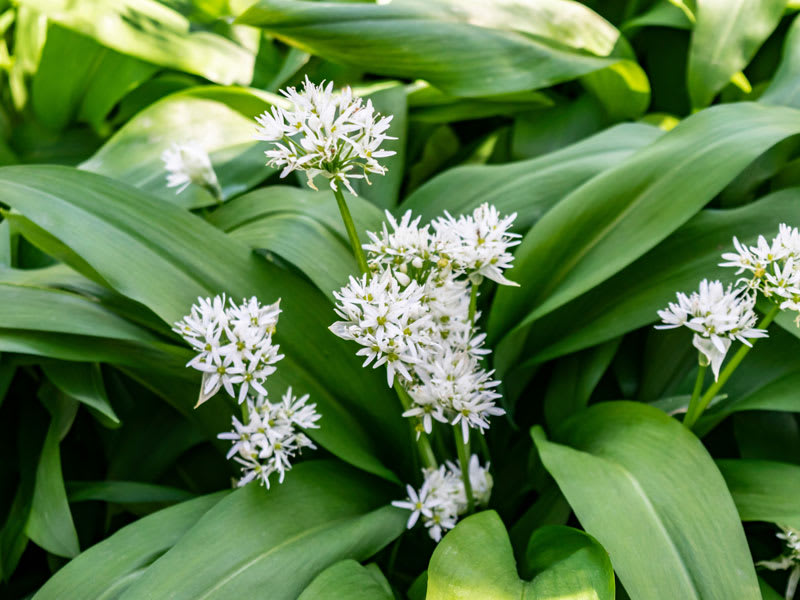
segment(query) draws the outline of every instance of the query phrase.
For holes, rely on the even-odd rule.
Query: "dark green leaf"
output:
[[[370,569],[364,567],[354,560],[345,560],[334,564],[323,571],[305,588],[297,600],[338,600],[346,598],[350,600],[393,600],[394,598],[385,580],[381,581],[377,579]]]
[[[740,515],[742,521],[764,521],[800,529],[800,507],[796,501],[800,492],[800,466],[781,462],[757,460],[729,459],[716,462],[726,482]]]

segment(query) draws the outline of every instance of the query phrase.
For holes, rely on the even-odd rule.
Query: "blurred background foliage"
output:
[[[272,0],[0,0],[0,573],[3,598],[238,597],[269,587],[272,597],[424,598],[444,598],[451,583],[486,598],[488,584],[555,598],[558,567],[586,576],[600,598],[773,598],[785,575],[764,572],[760,593],[751,561],[779,554],[771,522],[800,526],[799,334],[790,317],[781,317],[700,423],[703,445],[667,417],[685,409],[697,359],[686,334],[652,331],[656,309],[700,279],[726,276],[716,264],[733,235],[750,242],[785,223],[800,225],[800,23],[795,2],[782,0],[395,0],[391,2]],[[402,536],[405,515],[385,506],[416,473],[405,422],[380,373],[361,369],[353,349],[328,333],[333,291],[357,270],[330,192],[308,191],[300,179],[279,180],[253,136],[255,115],[284,100],[276,92],[305,78],[352,86],[393,118],[389,173],[348,198],[360,232],[379,227],[384,211],[413,210],[427,220],[448,209],[453,215],[490,201],[505,213],[518,212],[517,231],[524,235],[510,275],[522,288],[484,291],[480,305],[510,418],[496,419],[488,439],[495,479],[493,510],[469,520],[444,542],[459,560],[433,546],[418,530]],[[278,339],[287,356],[269,385],[310,393],[324,417],[313,437],[321,449],[268,494],[255,486],[226,494],[235,471],[215,435],[228,428],[234,405],[220,397],[193,411],[199,380],[183,367],[191,353],[169,329],[197,297],[222,292],[283,301]],[[224,205],[196,185],[179,195],[166,188],[160,153],[173,142],[195,140],[208,150],[222,186]],[[489,547],[496,579],[480,581],[484,556],[468,552]],[[627,472],[642,495],[614,479]],[[647,533],[648,552],[630,540]]]

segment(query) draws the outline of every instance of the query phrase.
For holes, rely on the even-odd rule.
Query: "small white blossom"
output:
[[[219,199],[221,191],[217,177],[208,154],[200,144],[194,141],[188,141],[182,144],[174,143],[162,153],[161,158],[164,163],[164,167],[167,172],[167,188],[178,187],[176,194],[182,193],[191,183],[207,188]]]
[[[438,542],[445,532],[455,527],[459,517],[467,511],[467,499],[459,462],[449,462],[436,468],[423,469],[424,483],[418,492],[408,484],[407,489],[407,500],[391,502],[394,506],[412,511],[406,526],[410,529],[421,519],[431,538]],[[481,506],[488,505],[493,484],[493,480],[489,472],[489,464],[482,468],[477,455],[472,455],[469,462],[469,478],[476,505]]]
[[[291,469],[293,458],[301,453],[303,448],[316,448],[312,441],[300,429],[318,428],[316,421],[320,419],[315,404],[306,404],[309,396],[305,395],[300,398],[293,396],[291,386],[284,395],[280,403],[272,404],[268,401],[266,395],[258,395],[255,399],[248,397],[246,405],[248,414],[244,423],[233,417],[233,431],[219,434],[218,438],[232,441],[232,447],[227,457],[233,457],[241,466],[243,474],[237,485],[243,486],[256,478],[262,486],[270,487],[269,477],[277,472],[279,476],[279,484],[283,482],[286,471]]]
[[[361,98],[354,97],[349,87],[337,94],[333,94],[333,83],[315,85],[306,77],[303,89],[298,92],[294,86],[280,92],[292,102],[292,110],[287,110],[276,106],[255,118],[259,125],[256,136],[260,140],[275,142],[273,148],[265,152],[269,165],[282,168],[280,176],[284,177],[294,170],[306,171],[308,185],[315,190],[314,178],[320,175],[329,180],[332,189],[339,190],[344,186],[355,195],[349,179],[367,179],[367,173],[385,174],[387,169],[376,160],[394,155],[394,151],[383,150],[379,147],[386,140],[397,139],[386,134],[393,116],[381,116],[374,108],[370,100],[365,103]]]
[[[250,393],[267,394],[263,385],[267,377],[275,371],[275,364],[284,357],[279,352],[279,346],[273,343],[272,336],[276,328],[280,311],[278,302],[263,307],[254,296],[238,305],[229,299],[227,307],[224,294],[211,299],[198,298],[198,303],[192,306],[189,314],[174,325],[173,330],[181,335],[198,353],[187,365],[204,373],[197,407],[222,389],[242,403]]]
[[[511,267],[513,256],[508,249],[520,243],[520,235],[508,231],[516,217],[516,213],[502,217],[494,206],[484,203],[473,211],[472,215],[463,215],[456,219],[449,214],[434,221],[432,225],[436,233],[437,254],[452,261],[454,269],[464,271],[475,281],[480,282],[484,276],[502,285],[519,285],[503,276],[503,271]]]
[[[761,293],[765,297],[778,304],[781,310],[790,310],[798,312],[797,322],[800,326],[800,231],[785,224],[781,224],[777,235],[769,242],[763,235],[758,237],[756,245],[747,247],[734,237],[733,241],[736,252],[723,253],[724,262],[720,266],[737,268],[736,274],[748,273],[748,277],[739,280],[756,293]]]
[[[788,579],[785,594],[785,600],[793,600],[800,578],[800,531],[788,526],[780,525],[782,531],[775,535],[784,542],[785,550],[784,554],[771,561],[759,561],[756,565],[761,566],[773,571],[791,569],[790,575]]]
[[[720,367],[733,339],[751,346],[749,339],[767,336],[767,331],[755,328],[757,316],[754,311],[755,297],[741,289],[733,290],[731,286],[724,288],[721,282],[703,280],[700,284],[699,291],[688,296],[682,293],[677,293],[678,302],[669,304],[668,308],[657,312],[664,324],[656,326],[657,330],[685,326],[694,331],[693,344],[705,357],[711,365],[715,378],[718,378]]]

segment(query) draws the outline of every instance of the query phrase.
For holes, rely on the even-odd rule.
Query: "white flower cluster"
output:
[[[777,234],[770,243],[760,235],[755,246],[742,245],[736,237],[733,241],[737,252],[726,253],[721,256],[726,261],[719,265],[737,268],[736,274],[748,272],[751,276],[740,280],[748,289],[759,292],[784,309],[798,312],[797,320],[800,326],[800,233],[797,228],[792,228],[782,223]]]
[[[775,535],[784,542],[785,548],[785,552],[777,558],[771,561],[759,561],[758,565],[773,571],[780,570],[792,569],[787,584],[785,595],[786,600],[792,600],[795,596],[798,584],[800,581],[800,531],[789,526],[781,525],[781,531]]]
[[[455,527],[459,516],[467,511],[467,498],[461,474],[460,464],[448,461],[444,466],[423,470],[424,480],[422,487],[418,490],[407,484],[407,499],[402,501],[393,501],[391,505],[411,511],[406,527],[411,530],[421,516],[431,538],[438,542],[446,531]],[[489,464],[482,468],[476,455],[472,455],[469,464],[469,479],[477,506],[488,506],[493,484],[493,479],[489,472]]]
[[[704,280],[700,283],[699,292],[694,292],[689,296],[682,293],[677,293],[678,302],[669,304],[668,308],[657,312],[664,323],[656,328],[663,329],[685,326],[694,331],[693,344],[706,358],[711,365],[715,378],[718,378],[720,367],[734,338],[750,346],[749,338],[767,337],[767,331],[755,328],[757,317],[754,311],[755,297],[743,289],[724,288],[721,282]]]
[[[164,163],[164,167],[167,172],[167,188],[178,187],[176,194],[181,193],[192,183],[205,187],[219,199],[221,192],[220,186],[208,154],[200,144],[194,141],[188,141],[182,144],[173,143],[170,148],[163,151],[161,158]]]
[[[281,91],[292,103],[292,110],[286,110],[276,106],[255,118],[259,125],[256,136],[260,140],[276,142],[274,149],[266,151],[269,166],[282,167],[281,178],[295,170],[305,170],[309,186],[315,189],[314,178],[320,174],[329,180],[332,189],[338,190],[342,184],[355,195],[349,179],[367,179],[367,173],[385,174],[387,169],[376,160],[394,155],[394,151],[383,150],[379,147],[386,139],[397,139],[386,135],[393,116],[382,116],[376,112],[370,100],[365,103],[361,98],[354,97],[350,88],[345,88],[337,94],[333,94],[333,83],[315,85],[306,77],[303,89],[299,92],[293,87]]]
[[[276,328],[280,311],[279,301],[263,307],[255,296],[237,305],[231,300],[227,301],[224,294],[212,298],[198,298],[198,303],[192,306],[189,314],[174,325],[173,330],[181,335],[198,353],[187,365],[204,373],[197,407],[214,395],[222,388],[232,397],[237,398],[241,404],[249,394],[267,394],[263,385],[267,377],[276,370],[274,365],[284,357],[279,352],[279,346],[273,343],[272,336]]]
[[[461,426],[465,442],[471,428],[488,429],[490,416],[505,414],[494,402],[501,396],[494,390],[500,382],[490,379],[494,371],[485,371],[479,360],[490,351],[483,347],[485,334],[478,333],[474,323],[479,315],[470,315],[471,285],[476,287],[485,276],[503,284],[513,284],[502,274],[514,258],[507,250],[519,241],[508,229],[516,215],[501,218],[496,209],[485,204],[468,216],[455,219],[449,215],[433,222],[433,233],[428,225],[419,227],[420,218],[413,219],[409,210],[398,222],[388,214],[391,232],[385,223],[381,233],[368,233],[371,243],[364,244],[371,273],[351,278],[349,284],[336,293],[336,311],[341,319],[330,327],[341,338],[355,341],[363,347],[356,353],[365,357],[364,365],[387,366],[387,382],[391,387],[397,375],[414,402],[403,415],[421,420],[418,432],[431,433],[434,420]]]
[[[291,386],[284,395],[280,403],[271,404],[265,395],[259,394],[254,400],[251,396],[247,400],[247,416],[245,424],[233,417],[233,431],[219,434],[220,439],[230,440],[233,444],[227,456],[240,463],[243,474],[237,485],[242,486],[255,479],[269,489],[270,485],[269,478],[276,471],[279,475],[279,483],[283,482],[286,471],[291,470],[291,460],[305,448],[316,448],[310,439],[298,429],[318,428],[316,422],[321,417],[316,411],[316,404],[306,404],[309,397],[307,394],[298,399],[292,392]]]

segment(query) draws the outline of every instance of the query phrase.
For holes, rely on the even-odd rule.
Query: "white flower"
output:
[[[790,575],[788,579],[785,594],[785,600],[793,600],[800,578],[800,531],[788,526],[781,525],[782,532],[775,535],[784,542],[786,552],[772,561],[759,561],[756,565],[761,566],[773,571],[791,569]]]
[[[337,94],[333,94],[333,83],[315,85],[306,77],[302,92],[292,87],[281,91],[293,105],[291,110],[274,107],[255,118],[259,125],[256,136],[260,140],[275,142],[273,149],[266,151],[269,166],[282,167],[281,178],[296,170],[305,170],[309,187],[316,189],[314,178],[319,175],[329,180],[331,188],[339,191],[342,185],[355,195],[349,179],[367,179],[367,173],[385,174],[387,169],[376,160],[394,155],[395,151],[381,150],[380,146],[386,139],[397,139],[386,134],[393,117],[383,117],[375,111],[372,103],[353,96],[350,89],[346,88]]]
[[[664,324],[656,326],[657,330],[685,326],[694,331],[693,344],[705,357],[711,365],[715,378],[718,378],[720,367],[733,339],[751,346],[749,339],[767,337],[767,331],[755,328],[757,316],[754,311],[755,297],[741,289],[732,290],[732,286],[724,288],[721,282],[704,280],[700,283],[699,292],[693,292],[689,297],[682,293],[677,293],[678,302],[669,304],[668,308],[657,312]]]
[[[472,215],[463,215],[456,219],[449,214],[434,221],[432,225],[436,233],[435,244],[439,255],[452,261],[454,269],[466,272],[475,281],[479,283],[484,276],[502,285],[519,285],[505,278],[503,271],[511,267],[513,255],[509,252],[509,248],[520,243],[519,234],[508,232],[516,217],[516,213],[502,217],[494,206],[484,203],[473,211]]]
[[[284,395],[281,402],[273,405],[267,399],[266,395],[259,395],[255,400],[251,397],[246,400],[247,415],[245,424],[233,417],[233,431],[219,434],[218,438],[232,441],[232,447],[227,457],[233,457],[241,466],[243,475],[238,484],[242,486],[255,479],[268,488],[270,487],[269,477],[276,471],[282,484],[286,471],[291,469],[293,458],[301,453],[303,448],[315,448],[314,444],[300,429],[318,428],[316,421],[320,419],[315,404],[306,404],[309,396],[305,395],[299,399],[293,395],[291,386]]]
[[[257,298],[245,299],[240,306],[229,300],[227,306],[224,294],[211,299],[199,298],[186,317],[174,325],[173,330],[181,335],[198,353],[187,365],[204,373],[197,407],[222,389],[241,403],[251,393],[266,394],[264,382],[275,370],[275,364],[284,357],[279,352],[279,347],[272,340],[280,312],[279,301],[270,305],[262,306]],[[234,386],[239,386],[238,393]]]
[[[412,511],[407,523],[407,528],[411,529],[421,518],[431,538],[438,542],[445,532],[455,527],[459,516],[468,511],[467,499],[459,462],[449,462],[436,468],[423,469],[424,483],[418,492],[410,485],[406,486],[408,496],[406,500],[391,502],[394,506]],[[490,498],[493,484],[493,480],[489,472],[489,464],[482,468],[477,455],[472,455],[469,462],[469,477],[475,501],[478,506],[486,506]]]
[[[162,153],[161,158],[164,163],[164,167],[167,172],[167,188],[178,187],[176,194],[182,193],[191,182],[206,188],[218,197],[221,193],[219,183],[208,154],[200,144],[194,141],[188,141],[182,144],[174,143]]]

